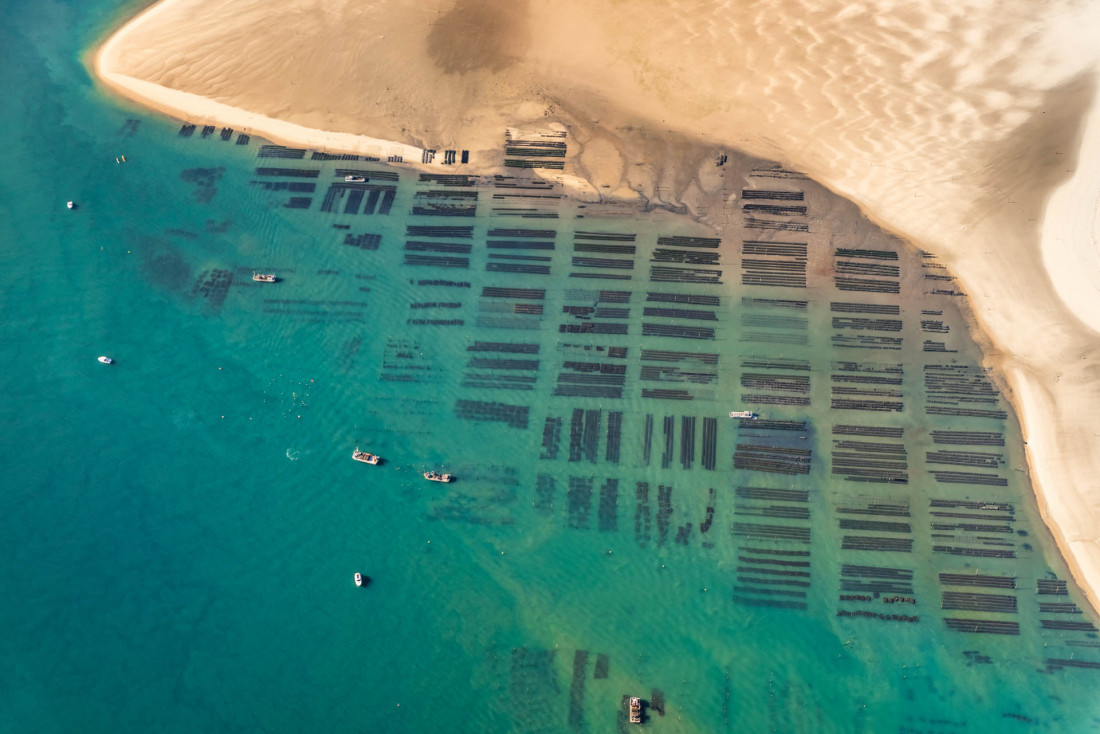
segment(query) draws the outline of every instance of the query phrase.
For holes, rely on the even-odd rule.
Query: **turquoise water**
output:
[[[845,206],[808,181],[752,173],[752,162],[731,161],[727,187],[803,192],[804,200],[759,200],[767,206],[808,206],[809,233],[758,228],[753,221],[802,222],[798,212],[738,209],[719,249],[671,237],[716,237],[701,225],[660,212],[616,213],[553,198],[557,189],[514,189],[523,179],[458,187],[372,162],[259,157],[265,141],[193,132],[104,96],[88,78],[80,57],[131,6],[16,3],[0,36],[7,145],[0,153],[4,323],[0,531],[5,559],[0,607],[0,731],[624,731],[623,694],[653,702],[645,728],[661,731],[1087,731],[1098,727],[1099,644],[1090,612],[1041,524],[1027,485],[1019,429],[984,375],[965,331],[943,270],[866,225],[836,230]],[[372,185],[394,188],[389,214],[348,214],[321,210],[343,168],[367,171]],[[759,260],[771,276],[807,271],[807,288],[750,285]],[[664,269],[717,272],[722,284],[650,281]],[[900,295],[841,290],[843,278],[899,283]],[[468,207],[476,191],[476,217],[427,216],[416,207]],[[350,461],[356,445],[387,458],[378,468]],[[943,471],[985,476],[992,485],[954,484]],[[429,467],[456,473],[450,486],[419,478]],[[859,471],[882,472],[895,483],[852,481]],[[254,270],[279,273],[277,285],[253,284]],[[728,410],[752,408],[760,421],[730,420]],[[806,261],[773,243],[807,243]],[[1017,634],[973,633],[951,619]],[[953,443],[936,431],[969,432],[972,443]],[[901,408],[859,411],[845,399]],[[448,235],[408,227],[471,227]],[[355,570],[372,577],[366,590],[352,585]],[[312,179],[257,168],[315,171]],[[493,208],[536,208],[537,219]]]

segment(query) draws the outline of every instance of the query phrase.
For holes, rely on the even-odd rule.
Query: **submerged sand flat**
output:
[[[989,341],[987,353],[1009,385],[1028,439],[1033,477],[1044,512],[1094,605],[1100,598],[1100,435],[1093,423],[1100,412],[1100,279],[1096,207],[1100,189],[1100,114],[1096,113],[1098,6],[1069,2],[900,3],[623,1],[291,2],[283,0],[163,0],[110,38],[96,61],[102,79],[125,95],[192,121],[217,121],[286,143],[419,160],[420,148],[468,148],[479,173],[493,171],[507,126],[561,122],[582,149],[565,170],[588,195],[686,205],[707,218],[708,180],[697,156],[685,163],[675,140],[691,139],[716,150],[737,148],[796,167],[857,202],[869,217],[939,256],[952,269]]]

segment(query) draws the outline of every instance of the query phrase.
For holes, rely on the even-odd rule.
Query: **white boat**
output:
[[[112,358],[105,356],[100,356],[97,358],[100,363],[107,364],[112,364],[114,360]]]
[[[354,575],[354,579],[356,587],[361,587],[363,584],[363,577],[361,573],[357,572]]]
[[[343,178],[345,182],[352,182],[361,183],[366,181],[366,178],[362,176],[351,175],[347,175]]]
[[[642,724],[642,706],[640,697],[631,697],[629,700],[629,719],[630,723]]]
[[[448,473],[440,473],[433,471],[429,471],[422,474],[426,480],[448,483],[452,481],[454,477]]]
[[[381,459],[379,456],[366,452],[362,452],[357,448],[353,451],[352,458],[357,461],[373,465],[379,464]]]
[[[751,411],[731,411],[728,417],[733,418],[754,419],[759,418],[757,414]]]
[[[75,205],[73,201],[67,201],[67,208],[70,209],[74,209]]]
[[[255,281],[260,282],[272,283],[276,282],[277,278],[275,274],[269,274],[253,273],[252,279]]]

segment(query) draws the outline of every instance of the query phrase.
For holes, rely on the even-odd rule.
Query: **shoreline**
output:
[[[1081,556],[1087,554],[1088,548],[1079,548],[1066,536],[1064,515],[1073,511],[1067,507],[1061,513],[1052,507],[1052,500],[1058,501],[1059,497],[1051,494],[1040,474],[1041,467],[1048,463],[1043,449],[1036,449],[1034,436],[1043,434],[1045,426],[1036,427],[1035,410],[1028,407],[1037,404],[1038,398],[1033,396],[1034,388],[1026,382],[1024,370],[1013,364],[1010,358],[991,336],[970,302],[969,296],[964,296],[960,310],[970,333],[982,355],[984,363],[990,367],[990,378],[1014,414],[1021,431],[1025,455],[1027,480],[1045,527],[1078,585],[1095,611],[1100,614],[1100,564],[1094,560],[1087,568],[1081,563]],[[1057,453],[1047,448],[1045,452],[1051,454]]]
[[[951,250],[903,231],[878,217],[859,197],[823,180],[823,185],[857,203],[871,221],[915,247],[933,252],[948,268],[964,295],[961,311],[995,383],[1017,418],[1023,437],[1028,479],[1044,524],[1089,603],[1100,614],[1100,470],[1100,433],[1091,431],[1091,418],[1100,408],[1100,291],[1091,284],[1100,279],[1100,266],[1081,252],[1087,248],[1077,241],[1070,253],[1057,251],[1067,232],[1077,235],[1100,224],[1092,208],[1100,198],[1100,188],[1095,169],[1086,169],[1084,180],[1061,180],[1051,190],[1000,192],[1005,202],[1019,206],[1001,221],[978,221],[974,241],[984,243],[983,227],[1004,240],[1006,252],[985,260],[962,248]],[[1081,154],[1100,148],[1100,78],[1092,78],[1096,90],[1074,150],[1075,168],[1087,164]],[[1011,334],[1014,328],[1036,336],[1035,348],[1022,352],[997,334]],[[1061,263],[1060,272],[1052,273],[1047,266],[1060,255],[1071,264]],[[1052,216],[1050,202],[1061,197],[1061,211]],[[1085,264],[1098,267],[1083,275]],[[1039,295],[1029,298],[1031,284]],[[1016,280],[1004,285],[999,279]],[[1034,241],[1025,235],[1030,228]],[[975,277],[976,270],[987,277]]]
[[[100,79],[114,92],[125,98],[170,117],[184,122],[215,123],[252,135],[256,135],[272,142],[327,152],[341,152],[385,158],[400,158],[389,162],[408,165],[418,163],[424,149],[399,142],[366,136],[310,128],[239,109],[194,94],[170,89],[124,75],[97,71]]]
[[[143,22],[153,17],[169,5],[170,0],[158,0],[136,16],[124,21],[100,44],[91,50],[90,55],[93,77],[118,96],[178,120],[219,123],[231,126],[248,134],[256,134],[277,143],[301,145],[307,148],[384,156],[410,157],[409,163],[417,162],[424,149],[399,142],[366,136],[309,128],[244,110],[194,94],[169,88],[106,69],[111,54],[115,53],[119,44]]]
[[[818,159],[792,163],[824,187],[856,204],[865,216],[915,249],[926,249],[941,258],[966,294],[962,309],[972,335],[1020,426],[1025,443],[1028,479],[1042,517],[1063,558],[1092,607],[1100,612],[1100,529],[1100,507],[1100,488],[1093,477],[1100,476],[1100,437],[1072,433],[1087,431],[1091,405],[1100,410],[1100,380],[1091,375],[1100,367],[1094,319],[1082,317],[1100,313],[1100,294],[1082,295],[1077,285],[1071,298],[1059,289],[1047,267],[1059,230],[1049,230],[1051,198],[1070,184],[1052,175],[1028,187],[1007,181],[995,180],[987,214],[961,235],[967,242],[950,247],[960,233],[951,231],[948,224],[932,223],[920,231],[884,214],[895,213],[907,190],[877,198],[872,189],[881,179],[860,181],[857,167],[830,177]],[[421,148],[394,140],[323,130],[285,121],[109,70],[119,43],[170,6],[173,0],[161,0],[127,22],[94,51],[95,77],[114,93],[168,115],[191,121],[213,121],[281,143],[313,149],[402,158],[401,165],[419,169]],[[623,164],[616,191],[622,201],[631,196],[665,201],[657,194],[660,169],[640,186]],[[1100,141],[1100,109],[1094,104],[1088,116],[1093,123],[1076,142],[1075,157]],[[1087,217],[1088,190],[1069,197],[1069,205],[1079,217]],[[491,175],[501,170],[500,159],[471,162],[480,175]],[[571,189],[600,196],[601,187],[592,182],[575,182]],[[1004,250],[983,259],[973,251],[994,242]],[[563,124],[573,133],[581,112],[572,110]],[[692,216],[710,227],[716,226],[688,204]],[[1043,288],[1031,288],[1036,272],[1042,272]],[[1080,238],[1080,221],[1065,224]],[[1025,332],[1034,336],[1036,354],[1023,351],[1032,347]],[[585,124],[577,138],[596,134]],[[500,134],[482,131],[479,142]],[[586,140],[582,141],[578,161],[582,164]],[[630,159],[621,150],[611,160]],[[1068,362],[1072,354],[1080,354],[1077,365]],[[753,148],[746,154],[771,157]],[[737,149],[737,143],[730,140],[725,147]],[[688,186],[678,199],[684,204]],[[784,160],[798,157],[795,149]],[[1032,313],[1021,312],[1030,304]]]

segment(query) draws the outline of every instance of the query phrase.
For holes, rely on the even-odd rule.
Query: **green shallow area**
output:
[[[1019,428],[960,317],[963,297],[943,265],[869,225],[851,205],[791,171],[731,154],[723,170],[721,232],[673,213],[577,203],[518,163],[508,177],[484,178],[439,150],[426,175],[378,161],[336,158],[145,115],[97,92],[79,58],[125,7],[16,3],[0,39],[14,61],[0,71],[10,102],[0,113],[11,142],[0,152],[4,323],[0,530],[5,552],[0,729],[15,731],[627,731],[625,695],[647,701],[645,729],[682,732],[1085,731],[1096,728],[1100,653],[1096,621],[1041,521],[1028,481]],[[552,149],[570,140],[545,133],[511,149]],[[378,467],[351,461],[356,447],[385,457]],[[455,473],[450,485],[423,480],[428,469]],[[277,273],[275,284],[253,282],[253,272]]]

